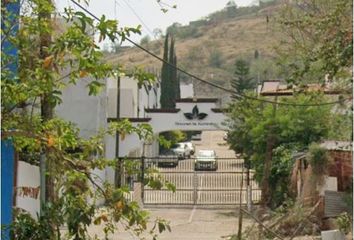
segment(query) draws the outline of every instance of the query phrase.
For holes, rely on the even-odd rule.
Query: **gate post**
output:
[[[141,158],[141,174],[140,178],[141,184],[141,195],[142,203],[144,203],[144,180],[145,164],[145,157],[144,154]]]
[[[247,208],[250,213],[252,210],[252,186],[250,179],[250,169],[248,165],[247,168]]]

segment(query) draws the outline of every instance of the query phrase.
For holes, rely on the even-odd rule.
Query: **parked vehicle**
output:
[[[191,151],[185,143],[177,143],[173,145],[172,144],[171,150],[176,153],[179,159],[181,159],[190,158],[191,154]]]
[[[158,167],[165,166],[171,166],[175,167],[178,166],[178,158],[177,154],[173,151],[169,149],[161,153],[157,159],[156,160]]]
[[[226,133],[228,132],[224,133],[223,138],[224,141],[227,141],[228,139],[228,133]]]
[[[196,156],[194,167],[195,170],[200,170],[204,169],[211,170],[217,170],[218,167],[216,155],[214,150],[199,150]]]
[[[192,140],[196,141],[200,141],[201,139],[201,134],[196,134],[192,136],[191,139]]]
[[[194,155],[195,151],[195,147],[194,143],[193,143],[189,141],[190,142],[181,142],[185,144],[186,144],[188,149],[190,153],[190,155]]]

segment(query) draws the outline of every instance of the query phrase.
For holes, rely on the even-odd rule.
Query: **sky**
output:
[[[161,0],[162,3],[170,5],[170,6],[177,5],[177,8],[170,8],[168,12],[164,13],[162,12],[157,0],[90,0],[88,8],[93,14],[99,17],[103,15],[111,19],[117,19],[121,27],[127,26],[131,27],[135,27],[138,25],[142,25],[142,35],[130,36],[133,41],[139,42],[142,37],[149,35],[152,40],[153,38],[153,30],[157,28],[165,31],[167,27],[176,22],[186,25],[190,22],[207,16],[211,13],[223,9],[229,0]],[[70,6],[75,9],[80,10],[69,0],[55,0],[55,3],[59,11],[63,11],[64,7]],[[256,1],[254,0],[234,0],[237,6],[248,6]],[[82,5],[84,1],[80,1]]]

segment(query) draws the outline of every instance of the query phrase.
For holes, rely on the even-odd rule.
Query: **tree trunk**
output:
[[[265,158],[264,165],[263,176],[261,188],[262,192],[261,202],[261,206],[264,208],[271,203],[271,192],[269,180],[270,172],[271,172],[272,160],[273,149],[276,141],[276,137],[274,131],[274,123],[272,123],[269,127],[270,131],[268,135],[267,141]],[[273,117],[275,120],[277,104],[275,103],[273,105]],[[277,101],[277,98],[275,98],[275,102]]]
[[[52,84],[50,79],[48,79],[46,84],[49,86],[49,91],[43,94],[41,98],[41,116],[44,123],[48,121],[53,118],[53,106],[51,102],[52,90]],[[47,50],[50,44],[51,40],[51,35],[50,31],[43,31],[43,29],[40,33],[40,58],[44,60],[49,56]],[[47,5],[52,5],[51,0],[47,0],[45,4],[46,6],[41,6],[42,2],[38,3],[41,10],[38,16],[38,21],[42,23],[46,23],[46,24],[50,29],[51,21],[51,10],[53,9],[47,7]],[[46,198],[45,196],[46,201],[53,201],[55,195],[53,178],[49,175],[47,175],[45,180],[46,184]],[[49,152],[48,148],[44,148],[42,153],[46,155],[46,169],[50,174],[52,167],[51,159],[49,156]]]

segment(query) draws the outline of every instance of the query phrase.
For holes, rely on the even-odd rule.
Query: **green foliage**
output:
[[[222,53],[216,49],[212,49],[209,56],[209,65],[212,67],[220,68],[223,62],[222,55]]]
[[[179,142],[185,141],[187,139],[187,135],[185,132],[178,130],[172,130],[174,131],[170,131],[162,133],[161,133],[159,137],[160,139],[160,150],[167,149],[168,149],[173,145]]]
[[[162,108],[175,108],[175,100],[179,98],[180,96],[179,84],[179,80],[177,74],[177,69],[171,66],[164,62],[162,66],[161,73],[161,90],[160,103]],[[169,33],[166,36],[164,47],[164,52],[163,59],[174,66],[176,66],[177,62],[177,58],[175,54],[174,42],[174,38],[171,36],[171,42],[169,47]]]
[[[279,64],[287,66],[285,68],[289,74],[288,81],[298,84],[308,81],[317,82],[324,82],[324,77],[327,73],[330,80],[345,74],[348,81],[351,76],[353,43],[352,30],[352,12],[353,2],[345,0],[314,1],[310,0],[303,0],[295,4],[285,4],[281,13],[279,20],[282,29],[286,36],[284,43],[279,49],[279,53],[281,57]]]
[[[259,84],[263,81],[273,79],[277,79],[282,78],[287,75],[281,73],[283,72],[282,71],[278,65],[276,64],[275,60],[262,58],[258,55],[258,57],[251,61],[250,66],[250,75],[255,79],[256,79]],[[256,54],[255,52],[255,56],[256,58]]]
[[[328,155],[327,150],[321,147],[317,144],[312,144],[309,146],[309,150],[307,158],[312,168],[313,173],[318,176],[325,174],[327,167],[329,159],[328,160],[329,156]]]
[[[140,41],[140,45],[145,46],[146,46],[150,43],[151,39],[150,39],[149,35],[147,35],[143,37]]]
[[[336,218],[336,223],[340,231],[341,231],[345,234],[347,234],[352,231],[352,221],[353,223],[351,216],[347,213],[345,212],[341,214]]]
[[[176,36],[178,33],[179,29],[182,25],[179,23],[176,22],[171,25],[172,26],[167,27],[166,31],[167,35],[165,36],[170,35]]]
[[[250,71],[250,67],[248,62],[244,60],[240,59],[235,62],[235,68],[234,77],[231,82],[231,85],[234,90],[238,93],[243,93],[244,91],[253,89],[255,86],[255,84],[252,77],[249,76]],[[233,95],[232,98],[237,99],[238,97],[237,95]]]
[[[137,80],[139,85],[155,80],[156,77],[137,68],[128,73],[122,66],[113,66],[105,62],[97,42],[92,36],[99,35],[99,41],[108,40],[114,43],[124,41],[129,34],[140,33],[140,28],[119,28],[117,20],[110,20],[103,16],[96,22],[89,16],[82,12],[69,7],[61,15],[63,22],[45,18],[56,15],[54,6],[51,1],[44,0],[28,1],[23,2],[20,19],[20,28],[16,36],[11,36],[4,30],[2,38],[10,41],[18,50],[18,73],[15,77],[9,66],[15,60],[3,52],[1,54],[1,94],[2,138],[11,138],[17,150],[24,159],[20,159],[33,163],[38,163],[38,159],[33,159],[44,153],[46,158],[46,176],[55,184],[46,186],[53,193],[41,209],[41,216],[36,220],[31,218],[29,214],[20,212],[16,213],[14,223],[9,227],[15,239],[89,239],[87,228],[92,224],[102,224],[106,235],[113,233],[118,222],[138,236],[146,230],[155,239],[157,230],[147,229],[148,213],[140,209],[137,203],[128,201],[126,197],[128,190],[124,188],[116,188],[93,174],[93,170],[116,166],[118,161],[104,158],[104,138],[108,135],[114,135],[118,132],[122,139],[129,134],[135,134],[141,139],[152,139],[152,127],[146,124],[134,126],[127,120],[112,123],[105,129],[100,129],[97,134],[87,138],[81,138],[77,126],[58,118],[40,114],[40,108],[47,104],[52,111],[60,102],[62,90],[75,84],[83,79],[87,82],[88,94],[97,96],[104,87],[102,80],[110,76],[127,75]],[[7,12],[2,10],[3,23],[9,28],[13,27]],[[107,204],[103,214],[98,208],[95,202],[99,199],[104,199]],[[166,224],[158,230],[170,229],[166,221],[156,220],[160,224]],[[60,230],[64,224],[68,229],[64,237]],[[173,185],[163,180],[162,185],[166,184],[169,189],[173,190]],[[162,179],[154,179],[155,186]],[[147,184],[151,184],[146,174]]]
[[[278,105],[275,110],[271,104],[263,103],[258,101],[246,99],[241,99],[230,105],[228,142],[234,151],[242,154],[246,162],[249,161],[252,167],[255,171],[256,180],[261,181],[263,175],[264,165],[267,143],[270,134],[274,135],[275,143],[273,149],[272,167],[269,182],[271,189],[274,207],[280,203],[288,193],[288,187],[289,175],[292,165],[291,156],[294,151],[305,149],[310,143],[319,141],[327,136],[330,128],[329,121],[332,115],[329,106],[315,107],[297,107]],[[324,97],[316,94],[317,95],[298,95],[291,99],[287,99],[281,100],[291,103],[316,103],[326,101]]]
[[[331,125],[333,126],[330,130],[329,135],[329,139],[333,139],[345,141],[351,141],[353,138],[353,124],[352,126],[353,118],[353,113],[351,109],[349,107],[349,109],[345,106],[338,106],[338,111],[334,112],[333,117],[331,120]]]

